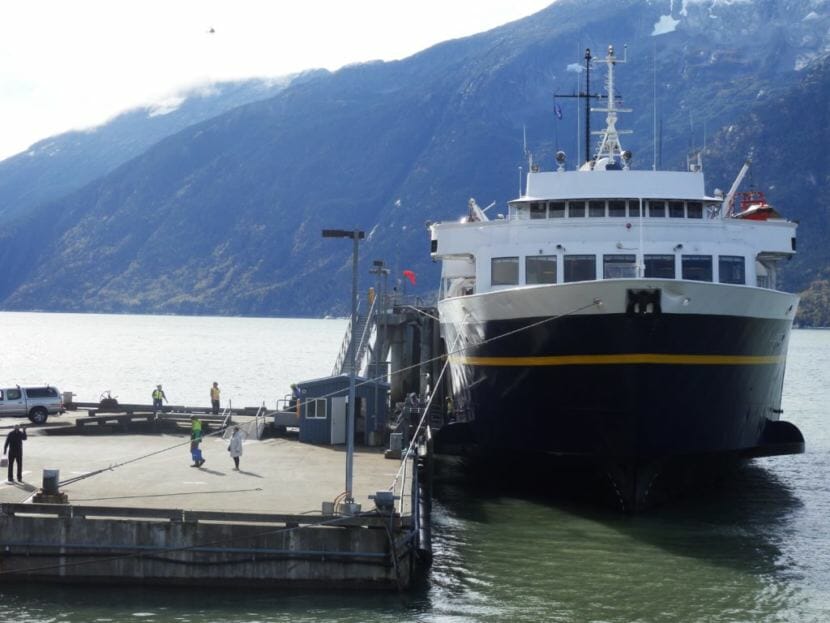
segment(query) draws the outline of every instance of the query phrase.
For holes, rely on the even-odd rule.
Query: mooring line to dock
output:
[[[192,442],[189,438],[187,441],[181,442],[171,446],[137,457],[96,470],[59,482],[58,486],[65,486],[73,484],[80,481],[100,474],[153,456],[188,445]],[[202,438],[210,437],[225,432],[226,428],[221,428],[214,432],[203,435]]]
[[[462,353],[467,349],[487,344],[536,327],[555,320],[583,311],[592,307],[602,305],[601,299],[595,298],[591,303],[582,305],[564,313],[547,317],[543,319],[489,338],[475,344],[466,345],[457,349],[449,351],[445,354],[439,355],[399,369],[388,374],[399,374],[445,358],[449,360],[450,356]],[[385,380],[387,375],[379,375],[356,383],[356,387]],[[326,394],[315,396],[315,400],[342,395],[344,390],[337,390]],[[298,406],[306,406],[310,401],[299,401]],[[421,312],[431,318],[435,317]],[[435,386],[439,386],[436,381]]]
[[[565,313],[548,317],[543,319],[492,337],[476,344],[455,348],[461,335],[457,336],[452,348],[446,354],[437,356],[422,362],[403,368],[391,373],[398,374],[420,367],[425,363],[431,363],[444,358],[445,362],[436,384],[436,388],[443,377],[451,356],[461,353],[473,346],[480,346],[536,327],[546,323],[584,310],[601,303],[601,299],[595,299],[589,304],[583,305]],[[59,482],[58,486],[67,486],[88,478],[140,461],[165,452],[191,444],[189,439],[183,442],[103,468]],[[430,396],[416,431],[420,430],[431,405],[435,392]],[[385,375],[367,379],[357,384],[359,386],[385,379]],[[223,427],[216,431],[206,434],[203,438],[224,434],[227,427]],[[393,489],[399,477],[404,465],[404,459],[389,489]],[[339,395],[343,390],[339,390],[323,396],[317,397],[316,399]],[[406,457],[412,449],[415,435],[403,457]]]
[[[540,326],[544,324],[598,305],[603,302],[596,297],[591,303],[580,306],[563,314],[551,316],[543,319],[489,338],[473,345],[467,345],[457,348],[462,333],[458,333],[452,346],[445,355],[441,355],[397,371],[394,373],[401,373],[413,368],[420,367],[425,363],[431,363],[443,357],[445,360],[440,373],[435,382],[435,387],[439,387],[450,361],[450,357],[466,350],[473,346],[479,346]],[[410,455],[414,450],[418,435],[424,425],[436,392],[432,392],[428,398],[419,422],[413,434],[406,451],[402,453],[401,463],[397,472],[390,485],[389,490],[394,492],[395,487],[400,479],[405,477],[405,470],[407,461]],[[465,321],[470,314],[468,310],[463,320]],[[371,382],[371,379],[364,382]]]
[[[406,451],[402,454],[401,463],[398,470],[389,487],[389,490],[394,492],[395,487],[399,480],[405,477],[405,468],[409,457],[415,446],[415,443],[418,438],[418,434],[421,430],[424,424],[436,392],[432,392],[427,401],[422,413],[421,418],[413,434]],[[449,364],[449,357],[447,357],[435,382],[435,386],[439,387],[447,368]],[[455,347],[460,339],[461,335],[460,332],[456,337],[455,341],[452,346]]]

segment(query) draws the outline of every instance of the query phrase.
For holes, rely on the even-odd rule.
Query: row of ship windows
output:
[[[596,255],[563,255],[562,275],[558,275],[558,258],[554,255],[526,256],[525,261],[525,284],[555,284],[560,278],[564,282],[571,282],[596,280],[598,266]],[[601,256],[602,279],[637,278],[636,256],[632,254],[616,254]],[[681,280],[713,281],[713,257],[706,255],[682,255],[680,259]],[[499,257],[491,259],[491,286],[519,285],[519,257]],[[718,283],[746,284],[745,258],[740,256],[717,255]],[[675,255],[644,255],[644,278],[676,279]]]
[[[537,201],[529,203],[529,219],[603,217],[640,217],[640,199],[613,199],[608,200]],[[699,219],[703,218],[703,203],[699,201],[655,200],[643,200],[644,216],[652,218],[680,218]]]

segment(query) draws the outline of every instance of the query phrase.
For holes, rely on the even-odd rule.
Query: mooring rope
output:
[[[536,327],[552,321],[584,310],[601,303],[600,299],[594,299],[590,304],[586,304],[559,315],[554,315],[492,337],[472,345],[466,345],[456,349],[460,333],[456,338],[452,348],[449,352],[400,369],[390,374],[400,374],[422,366],[445,358],[444,366],[435,384],[437,388],[445,372],[450,357],[463,352],[471,347],[484,345]],[[99,469],[59,482],[58,486],[67,486],[98,475],[190,444],[190,439],[183,442]],[[432,392],[416,431],[420,430],[424,422],[436,392]],[[366,379],[356,384],[357,387],[386,379],[386,375],[380,375],[376,377]],[[314,398],[321,399],[341,395],[343,390],[338,390]],[[222,427],[217,431],[206,434],[203,438],[214,436],[225,433],[226,427]],[[390,486],[390,490],[394,488],[400,473],[400,467]],[[411,442],[407,451],[402,458],[402,464],[406,459],[409,452],[414,447]],[[310,401],[305,401],[298,404],[305,405]],[[428,314],[424,314],[431,318],[435,318]]]
[[[466,345],[460,348],[455,348],[461,336],[461,331],[457,335],[451,349],[445,354],[427,361],[430,362],[446,357],[446,359],[434,386],[439,386],[452,355],[459,354],[472,347],[490,343],[542,325],[550,322],[601,304],[601,299],[595,298],[590,304],[586,304],[559,315],[554,315],[512,330],[497,335],[472,345]],[[429,397],[420,420],[413,434],[406,452],[402,453],[401,464],[389,488],[391,492],[394,488],[401,476],[410,453],[414,450],[418,435],[424,424],[434,397],[437,392],[433,392]],[[468,311],[464,318],[465,322],[470,313]],[[411,367],[420,367],[421,363]]]
[[[117,468],[160,454],[191,444],[191,438],[186,441],[178,443],[168,447],[155,451],[118,463],[71,478],[59,482],[58,486],[66,486],[108,471],[112,471]],[[224,434],[226,428],[221,428],[214,432],[202,435],[203,438],[214,436],[220,433]]]

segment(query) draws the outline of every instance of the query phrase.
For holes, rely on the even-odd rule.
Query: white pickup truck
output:
[[[61,395],[57,388],[51,386],[29,387],[17,387],[0,389],[0,417],[7,416],[27,416],[34,424],[41,424],[45,423],[49,415],[57,415],[65,412]]]

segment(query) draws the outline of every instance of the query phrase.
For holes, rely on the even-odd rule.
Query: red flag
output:
[[[416,285],[416,276],[414,272],[410,270],[403,270],[403,275],[410,281],[412,285]]]

